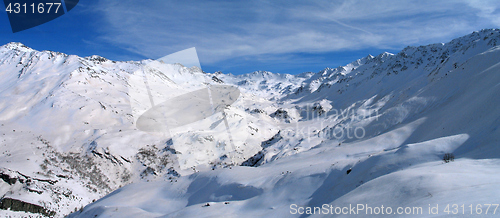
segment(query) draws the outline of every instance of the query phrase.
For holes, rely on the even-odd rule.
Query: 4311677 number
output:
[[[9,3],[6,8],[6,12],[11,13],[17,13],[15,14],[21,13],[25,13],[23,14],[30,13],[34,14],[37,13],[41,13],[39,14],[46,13],[58,13],[59,9],[60,9],[61,3],[37,3],[39,4],[32,3],[31,5],[27,5],[26,3],[22,4],[18,3]]]

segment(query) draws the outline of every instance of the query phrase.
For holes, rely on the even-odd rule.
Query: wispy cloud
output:
[[[368,48],[385,49],[399,49],[404,46],[446,41],[482,28],[491,28],[500,26],[500,2],[483,0],[439,1],[431,0],[415,1],[377,1],[365,0],[331,1],[188,1],[181,2],[164,1],[100,0],[98,6],[102,11],[104,32],[100,39],[104,42],[121,46],[142,56],[156,58],[193,46],[197,48],[201,61],[206,64],[221,63],[225,60],[241,57],[270,57],[275,56],[294,57],[286,54],[295,53],[317,53],[355,50]]]

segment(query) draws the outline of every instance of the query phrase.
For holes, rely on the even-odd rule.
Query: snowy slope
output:
[[[484,30],[445,43],[416,47],[409,47],[395,55],[384,53],[375,57],[368,56],[343,67],[325,70],[313,76],[294,93],[281,98],[281,103],[290,114],[301,113],[301,121],[284,127],[296,126],[287,134],[300,135],[313,135],[322,141],[333,140],[340,142],[348,142],[373,137],[402,125],[429,115],[431,122],[426,122],[421,130],[408,139],[407,143],[415,143],[445,136],[471,131],[475,133],[464,147],[476,147],[479,142],[495,141],[499,138],[494,134],[484,134],[484,128],[495,128],[499,121],[496,115],[496,101],[487,99],[496,99],[494,90],[497,80],[494,67],[499,60],[495,50],[498,44],[498,30]],[[302,146],[300,145],[277,150],[271,146],[265,149],[270,150],[261,162],[285,156]],[[290,144],[286,138],[282,142],[273,142],[276,146],[282,148]],[[306,149],[311,146],[311,142],[302,141]],[[491,75],[481,72],[491,67]],[[472,151],[467,148],[464,154]],[[356,133],[362,137],[354,137]],[[481,84],[475,88],[474,84]]]
[[[275,134],[273,120],[269,118],[269,123],[249,115],[245,109],[245,104],[258,98],[241,96],[238,101],[225,110],[230,129],[237,138],[230,143],[221,113],[172,131],[173,136],[165,137],[137,130],[135,123],[138,117],[148,105],[142,101],[148,92],[135,83],[146,75],[154,97],[158,99],[167,99],[205,87],[211,76],[202,72],[199,68],[189,68],[176,64],[166,64],[151,60],[139,62],[115,62],[96,56],[82,58],[49,51],[36,51],[18,43],[10,43],[0,48],[1,71],[0,92],[1,148],[0,169],[0,196],[5,199],[13,199],[22,205],[37,205],[61,217],[130,182],[174,179],[181,175],[188,175],[199,170],[237,165],[254,155],[260,150],[260,143]]]
[[[429,215],[429,207],[439,205],[439,215],[444,216],[446,204],[464,205],[463,215],[477,212],[480,205],[484,216],[487,204],[499,204],[499,150],[500,102],[497,96],[500,91],[500,29],[484,30],[444,43],[405,48],[397,54],[368,55],[345,66],[300,75],[276,74],[264,71],[235,76],[218,73],[208,74],[198,69],[147,60],[140,62],[113,62],[97,56],[83,58],[45,51],[39,52],[11,42],[1,48],[1,100],[0,111],[2,140],[0,166],[0,195],[42,206],[61,217],[89,203],[94,199],[101,199],[72,214],[71,217],[199,217],[310,216],[296,210],[318,207],[315,215],[324,215],[323,206],[341,207],[360,204],[373,207],[392,207],[395,214],[398,207],[422,208],[422,215]],[[192,92],[211,84],[236,85],[241,93],[237,101],[226,109],[233,144],[224,127],[223,114],[218,114],[185,126],[170,130],[170,137],[138,131],[135,126],[138,116],[148,108],[147,90],[142,89],[144,74],[147,78],[154,99],[166,99]],[[445,153],[453,153],[456,161],[444,163],[442,158]],[[1,211],[9,215],[19,216],[25,213]],[[487,216],[493,216],[491,207]]]

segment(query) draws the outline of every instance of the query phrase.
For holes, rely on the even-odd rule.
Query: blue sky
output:
[[[149,1],[125,0],[80,0],[79,4],[70,12],[52,21],[31,29],[12,34],[6,12],[0,14],[0,44],[16,41],[38,50],[50,50],[82,56],[100,55],[113,60],[129,60],[156,59],[172,53],[192,47],[196,47],[203,70],[207,72],[221,71],[225,73],[241,74],[259,70],[295,74],[307,71],[316,72],[327,67],[335,67],[346,64],[369,54],[376,55],[384,51],[397,52],[408,45],[422,45],[447,41],[484,28],[500,28],[500,1],[495,0],[411,1],[400,0],[388,1],[357,0],[335,1],[292,1],[288,0],[225,1],[218,0],[184,1],[153,0]]]

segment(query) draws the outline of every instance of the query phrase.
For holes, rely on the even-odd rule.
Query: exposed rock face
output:
[[[54,216],[55,212],[47,210],[41,206],[14,199],[10,198],[2,198],[4,199],[0,199],[0,209],[16,211],[21,211],[25,212],[41,214],[45,216]]]

